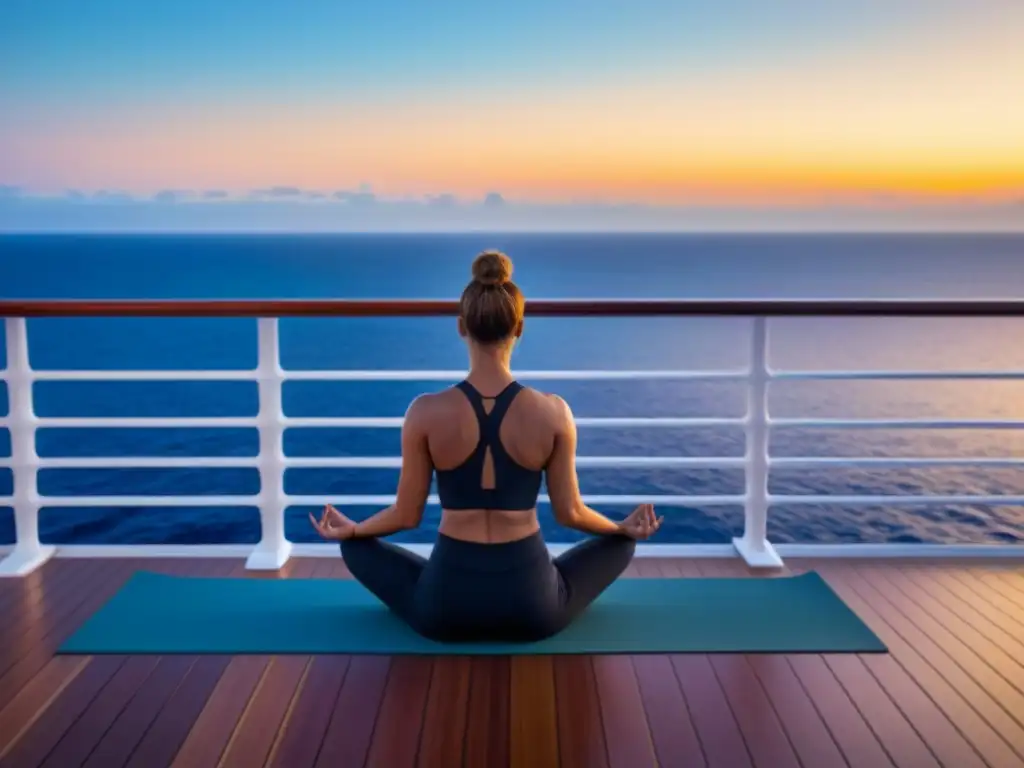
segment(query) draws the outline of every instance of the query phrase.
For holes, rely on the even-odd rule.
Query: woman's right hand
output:
[[[619,525],[619,532],[635,540],[646,540],[656,532],[660,527],[663,517],[656,517],[653,504],[641,504],[632,511]]]
[[[326,505],[319,521],[310,513],[311,522],[322,538],[329,540],[342,541],[354,536],[356,523],[330,505]]]

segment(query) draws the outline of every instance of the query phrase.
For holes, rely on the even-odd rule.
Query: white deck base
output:
[[[264,570],[275,571],[280,569],[290,558],[292,550],[291,542],[283,541],[273,546],[259,546],[246,558],[246,570]]]
[[[733,546],[749,567],[763,569],[781,569],[784,562],[771,543],[765,542],[763,547],[754,547],[744,538],[733,538]]]
[[[16,546],[11,550],[9,554],[0,561],[0,578],[24,576],[35,570],[49,560],[56,552],[56,547],[50,546],[43,546],[28,548],[20,548]]]

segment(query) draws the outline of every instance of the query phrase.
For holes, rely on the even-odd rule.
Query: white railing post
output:
[[[0,577],[20,576],[28,574],[47,561],[54,553],[55,547],[41,545],[38,534],[40,501],[37,485],[37,477],[39,462],[35,442],[37,422],[33,404],[33,377],[28,354],[27,324],[25,318],[6,318],[7,383],[9,410],[9,427],[12,458],[14,519],[15,523],[15,546],[12,552],[0,562]]]
[[[276,570],[282,567],[291,555],[291,544],[284,536],[284,515],[286,500],[284,485],[285,459],[283,443],[284,421],[282,402],[283,377],[279,361],[278,319],[261,317],[258,321],[258,386],[259,404],[258,423],[260,452],[258,466],[260,481],[260,507],[261,539],[247,560],[246,567],[255,570]]]
[[[746,493],[744,509],[744,532],[742,537],[733,540],[734,547],[749,566],[759,568],[778,568],[783,566],[781,558],[767,539],[767,517],[769,504],[768,481],[770,459],[769,452],[768,390],[770,374],[767,362],[767,348],[768,344],[767,317],[757,317],[753,320],[746,432]]]

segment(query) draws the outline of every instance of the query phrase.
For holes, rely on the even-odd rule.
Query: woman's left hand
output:
[[[319,522],[311,512],[309,516],[311,522],[323,539],[340,541],[350,538],[355,534],[356,523],[330,505],[326,505]]]

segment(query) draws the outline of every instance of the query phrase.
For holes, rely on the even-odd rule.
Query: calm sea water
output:
[[[486,247],[504,248],[515,260],[517,281],[530,297],[1018,297],[1024,295],[1024,238],[1016,236],[695,236],[466,234],[382,236],[0,236],[0,296],[7,298],[148,298],[455,297],[467,279],[472,255]],[[786,369],[866,368],[1024,370],[1024,323],[1014,320],[791,319],[771,322],[771,365]],[[537,319],[529,320],[513,362],[521,369],[688,369],[738,367],[745,363],[750,322],[740,319]],[[32,364],[39,369],[219,369],[252,367],[256,359],[255,321],[240,319],[48,319],[29,322]],[[774,508],[769,533],[776,541],[1024,542],[1024,509],[1004,507],[831,506]],[[291,319],[281,321],[282,361],[286,368],[460,368],[465,354],[451,318],[433,319]],[[776,416],[1024,418],[1024,385],[1004,382],[822,382],[777,384],[770,395]],[[255,383],[44,382],[36,385],[36,410],[43,416],[214,416],[255,414]],[[254,508],[43,509],[42,538],[55,542],[253,542],[259,537]],[[782,456],[1024,456],[1024,435],[1016,432],[817,430],[784,429],[772,435],[772,452]],[[772,492],[823,494],[1024,494],[1024,473],[1016,469],[830,469],[772,471]],[[578,416],[740,416],[745,402],[741,384],[643,381],[541,383],[568,398]],[[257,443],[253,429],[81,430],[43,429],[38,436],[41,456],[255,455]],[[44,470],[39,480],[42,494],[64,495],[252,493],[259,489],[255,470]],[[285,412],[295,416],[399,416],[415,394],[441,385],[434,382],[346,383],[291,382],[285,388]],[[742,455],[742,433],[727,429],[582,429],[580,451],[587,455]],[[584,493],[675,494],[741,493],[743,476],[736,470],[584,470],[580,472]],[[285,439],[289,455],[398,455],[398,430],[291,429]],[[398,470],[295,469],[285,479],[291,493],[393,493]],[[742,529],[740,508],[667,508],[663,542],[724,542]],[[313,540],[302,507],[287,511],[287,535],[295,541]],[[399,538],[428,542],[436,524],[437,509],[429,509],[425,528]],[[11,510],[0,510],[0,541],[13,541]],[[550,540],[574,539],[540,510]],[[0,496],[11,491],[11,472],[0,468]],[[9,436],[0,429],[0,455],[10,455]],[[360,518],[375,509],[348,510]]]

